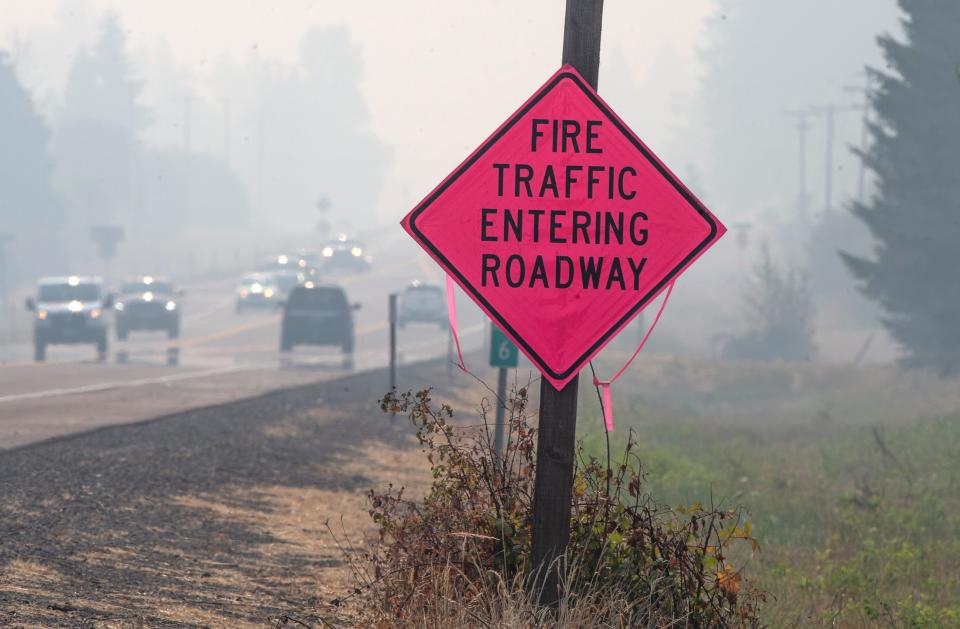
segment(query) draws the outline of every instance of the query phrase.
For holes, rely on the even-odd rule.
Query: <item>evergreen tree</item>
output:
[[[249,183],[257,220],[292,224],[313,224],[316,220],[315,201],[320,196],[327,196],[332,202],[330,218],[336,230],[357,231],[368,228],[382,191],[391,156],[390,151],[372,129],[368,106],[362,90],[363,51],[350,37],[349,31],[342,27],[326,27],[307,30],[300,45],[299,68],[288,68],[253,57],[243,66],[224,65],[222,75],[223,91],[235,95],[241,106],[238,127],[248,129],[250,141],[237,148],[236,166]]]
[[[960,107],[960,4],[955,0],[900,0],[906,39],[901,42],[886,34],[878,39],[887,61],[888,71],[870,70],[876,88],[871,99],[878,120],[870,127],[872,146],[864,158],[877,177],[877,191],[869,203],[853,205],[853,213],[866,224],[876,242],[872,259],[844,254],[844,259],[868,297],[876,301],[885,312],[884,325],[907,352],[905,365],[932,368],[945,375],[960,373],[960,283],[956,280],[960,263]]]
[[[135,76],[133,66],[126,53],[126,37],[116,17],[108,15],[102,22],[98,39],[90,49],[81,49],[74,59],[68,75],[61,112],[52,145],[58,164],[58,183],[69,203],[71,211],[71,228],[83,233],[90,224],[112,222],[127,222],[135,211],[134,171],[139,155],[138,132],[144,128],[148,119],[147,111],[137,102],[143,85]]]
[[[62,222],[62,204],[52,185],[53,163],[47,151],[49,132],[46,124],[37,111],[28,93],[18,80],[6,53],[0,51],[0,232],[9,232],[16,235],[19,243],[33,242],[32,248],[21,247],[24,266],[47,271],[56,266],[59,249],[54,244],[58,235],[57,228]]]
[[[64,95],[64,112],[67,117],[106,121],[124,127],[133,134],[143,129],[149,119],[147,111],[138,102],[144,84],[135,74],[132,63],[126,54],[126,38],[116,15],[107,15],[102,21],[98,39],[90,50],[80,49],[70,68]]]

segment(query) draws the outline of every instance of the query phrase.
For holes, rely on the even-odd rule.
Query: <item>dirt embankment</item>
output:
[[[315,627],[333,616],[325,603],[346,593],[352,583],[344,557],[324,524],[328,521],[342,541],[357,543],[370,528],[365,499],[367,489],[392,483],[421,490],[428,479],[408,423],[402,417],[392,424],[375,403],[386,390],[384,373],[375,372],[215,407],[187,412],[144,423],[110,428],[0,453],[0,627],[265,627],[285,614]],[[447,394],[468,396],[475,384],[466,375],[450,385],[443,365],[401,371],[401,381],[407,389],[432,384],[445,385]]]

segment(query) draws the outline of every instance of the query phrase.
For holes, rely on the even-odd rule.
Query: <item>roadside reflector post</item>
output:
[[[541,379],[536,474],[533,505],[532,567],[539,572],[537,581],[541,588],[539,595],[540,604],[555,606],[559,599],[559,572],[563,567],[560,560],[569,542],[578,390],[580,376],[574,376],[561,390],[557,390],[546,378]],[[566,0],[562,63],[572,65],[593,88],[597,88],[598,80],[603,0]]]
[[[498,456],[502,457],[504,452],[505,442],[505,406],[507,398],[506,388],[507,376],[507,369],[502,367],[498,369],[498,380],[497,393],[498,401],[496,409],[494,449]]]
[[[389,364],[390,386],[391,391],[397,386],[396,376],[396,364],[397,360],[396,343],[397,307],[397,293],[391,293],[388,298],[389,336]]]

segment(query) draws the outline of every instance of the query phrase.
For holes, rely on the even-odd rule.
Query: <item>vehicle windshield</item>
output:
[[[343,310],[347,308],[346,298],[342,290],[335,288],[318,288],[314,289],[306,289],[296,290],[290,295],[289,302],[289,307],[317,310]]]
[[[46,284],[39,287],[38,294],[38,301],[43,302],[96,301],[101,300],[101,293],[100,286],[96,284],[79,284],[73,285],[65,283],[63,284]]]
[[[155,281],[150,283],[142,282],[133,282],[124,284],[121,289],[122,294],[127,294],[151,292],[162,294],[171,294],[173,291],[172,284],[165,282],[159,282]]]

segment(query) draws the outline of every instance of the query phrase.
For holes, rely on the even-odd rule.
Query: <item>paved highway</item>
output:
[[[140,420],[182,410],[254,395],[268,390],[336,377],[345,373],[338,348],[298,347],[288,353],[279,353],[279,312],[234,312],[234,277],[183,283],[181,338],[168,341],[164,332],[132,332],[128,341],[117,341],[112,333],[107,360],[97,361],[94,346],[50,346],[46,363],[33,363],[31,345],[22,343],[0,347],[0,450],[104,425]],[[379,256],[370,272],[330,278],[345,287],[349,301],[362,304],[355,314],[356,351],[354,370],[366,370],[386,366],[388,337],[387,296],[415,278],[440,283],[443,275],[424,254]],[[448,333],[432,325],[412,325],[398,332],[398,352],[402,363],[447,355]],[[462,344],[466,350],[479,348],[484,341],[484,316],[463,296],[458,301]],[[175,350],[179,363],[168,365],[168,357]]]

